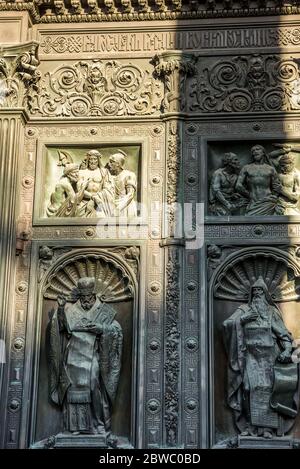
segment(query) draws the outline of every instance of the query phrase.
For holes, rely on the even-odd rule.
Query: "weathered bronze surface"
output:
[[[142,448],[299,448],[298,373],[300,326],[300,97],[300,2],[207,0],[36,0],[30,1],[0,1],[0,372],[0,446],[7,448],[76,448],[93,447]]]
[[[101,302],[96,296],[95,283],[95,278],[83,277],[77,282],[78,300],[67,308],[65,296],[58,296],[58,307],[52,317],[50,324],[48,352],[49,362],[49,389],[51,401],[62,408],[64,430],[76,434],[82,433],[89,434],[105,434],[108,441],[114,441],[111,432],[111,409],[117,389],[121,367],[122,345],[123,339],[122,330],[118,322],[114,318],[116,314],[112,307]]]
[[[228,404],[234,414],[236,424],[242,436],[260,436],[271,439],[274,434],[281,437],[288,428],[285,420],[295,418],[298,410],[298,365],[292,362],[293,339],[283,323],[281,313],[272,300],[263,279],[261,277],[252,285],[249,297],[249,304],[240,306],[223,324],[224,328],[224,338],[228,355]]]

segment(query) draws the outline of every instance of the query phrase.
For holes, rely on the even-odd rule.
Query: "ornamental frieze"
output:
[[[151,115],[158,111],[162,98],[161,86],[154,78],[149,70],[144,70],[130,62],[125,64],[115,61],[106,61],[96,60],[91,62],[80,61],[70,65],[63,65],[44,75],[37,93],[33,97],[29,104],[31,113],[43,116],[62,116],[73,117]]]
[[[300,27],[294,27],[268,28],[258,26],[254,27],[223,29],[218,30],[211,28],[191,30],[187,31],[125,32],[116,33],[110,32],[70,33],[56,34],[49,31],[39,30],[40,54],[49,55],[103,53],[116,54],[130,52],[137,52],[154,53],[177,50],[188,51],[232,48],[236,49],[276,47],[294,47],[300,45]]]
[[[282,15],[299,14],[299,7],[297,3],[286,2],[285,0],[241,0],[234,2],[230,0],[209,0],[200,3],[196,0],[39,0],[21,1],[16,2],[12,1],[1,1],[0,6],[0,11],[28,11],[34,23],[78,22],[113,21],[170,20],[210,17],[231,17],[273,15]]]
[[[211,112],[256,112],[291,111],[300,109],[300,90],[299,59],[288,57],[284,58],[276,55],[265,56],[254,54],[249,56],[242,55],[202,64],[197,83],[194,82],[191,91],[192,102],[190,106],[190,111]]]

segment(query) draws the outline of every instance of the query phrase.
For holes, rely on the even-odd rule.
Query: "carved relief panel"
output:
[[[288,112],[299,110],[299,60],[296,55],[290,56],[278,55],[252,54],[231,56],[225,58],[207,58],[198,63],[198,74],[190,91],[191,103],[189,109],[194,112],[208,113],[215,112],[236,113],[289,111]]]
[[[299,297],[299,260],[297,249],[282,246],[275,248],[258,246],[245,248],[229,248],[224,245],[220,251],[222,258],[215,268],[210,281],[210,325],[213,332],[209,335],[213,345],[210,359],[212,368],[211,387],[212,406],[214,418],[212,430],[212,443],[218,447],[247,446],[251,440],[253,445],[267,445],[269,439],[279,446],[293,447],[293,440],[297,435],[299,423],[298,382],[298,362],[293,359],[297,356],[297,341],[299,337],[298,303]],[[239,438],[233,438],[237,433]],[[286,439],[280,440],[284,435]]]
[[[242,215],[251,216],[284,216],[299,215],[299,162],[299,144],[295,141],[263,141],[259,140],[253,141],[239,141],[207,142],[208,175],[209,183],[207,201],[207,214],[214,216]]]
[[[7,71],[0,62],[0,77],[6,81],[23,72],[23,84],[28,83],[26,106],[30,116],[22,165],[22,187],[18,225],[17,306],[11,366],[12,385],[8,391],[9,412],[6,440],[8,446],[17,447],[22,395],[34,397],[29,420],[25,408],[22,415],[21,445],[34,447],[99,446],[187,447],[236,446],[243,440],[234,437],[243,432],[254,433],[243,437],[282,438],[286,432],[294,438],[300,427],[293,396],[288,389],[288,415],[278,410],[281,400],[270,392],[270,371],[278,372],[274,349],[295,376],[297,369],[290,362],[292,339],[299,339],[298,308],[299,284],[298,251],[282,245],[299,236],[300,159],[299,122],[283,118],[283,111],[292,114],[299,111],[299,29],[285,28],[280,35],[275,28],[243,27],[236,23],[217,30],[215,24],[187,30],[137,31],[131,27],[123,34],[109,29],[84,31],[81,25],[38,26],[34,33],[40,40],[41,60],[34,54],[23,56],[21,67]],[[263,312],[280,323],[275,347],[268,334],[263,336],[257,313],[245,325],[246,334],[257,326],[260,343],[254,346],[271,346],[259,371],[264,399],[257,398],[257,382],[251,383],[253,409],[240,408],[241,423],[228,397],[227,378],[229,358],[235,359],[224,346],[224,331],[239,307],[249,316],[253,288],[262,289],[266,300]],[[194,230],[175,240],[175,203],[203,203],[206,217],[197,248],[183,249],[194,236]],[[101,384],[80,389],[82,370],[101,375]],[[66,18],[65,3],[57,1],[42,21],[49,22],[54,10]],[[136,5],[122,0],[117,6],[130,18]],[[116,2],[105,2],[107,18],[117,18]],[[77,343],[94,345],[79,360]],[[95,393],[102,402],[96,406],[107,417],[102,420],[93,410]],[[73,346],[73,363],[57,353]],[[157,2],[156,14],[165,15],[167,2]],[[72,2],[71,14],[81,15],[81,2]],[[148,2],[138,1],[139,12],[150,14]],[[287,45],[294,48],[291,56],[273,48]],[[167,221],[162,214],[161,203],[170,203]],[[90,0],[88,7],[97,16],[97,7]],[[17,104],[15,89],[7,97]],[[23,358],[25,338],[30,354]],[[67,374],[56,372],[58,364]],[[106,228],[115,224],[113,235]],[[260,47],[262,54],[250,53]],[[172,2],[175,11],[181,2]],[[202,246],[203,236],[208,245]]]
[[[151,210],[150,202],[161,203],[164,160],[164,125],[154,122],[150,124],[84,124],[61,126],[57,124],[51,126],[40,124],[28,127],[25,149],[26,161],[21,169],[25,179],[31,182],[23,189],[20,207],[23,214],[20,220],[20,227],[30,227],[30,237],[34,239],[31,253],[31,240],[25,244],[26,252],[21,250],[21,257],[27,255],[27,262],[23,270],[18,270],[21,288],[22,279],[27,278],[26,293],[29,283],[32,294],[28,304],[30,318],[35,317],[37,309],[39,317],[34,339],[31,330],[27,330],[31,353],[35,353],[38,358],[34,365],[36,372],[31,390],[27,385],[24,394],[33,392],[36,397],[33,406],[22,422],[22,445],[36,447],[53,447],[72,446],[75,442],[66,437],[64,429],[70,430],[64,419],[65,411],[63,401],[54,402],[49,393],[49,345],[51,325],[58,315],[51,314],[60,307],[57,298],[60,293],[66,298],[65,311],[72,311],[77,303],[70,292],[82,278],[95,278],[97,298],[102,295],[102,301],[111,306],[116,313],[115,319],[120,326],[123,340],[120,374],[114,404],[110,402],[112,439],[100,432],[88,437],[89,442],[75,434],[77,446],[96,443],[102,445],[132,446],[144,444],[157,446],[162,437],[162,386],[158,378],[162,363],[163,349],[154,345],[163,341],[163,332],[161,328],[163,251],[159,248],[162,219],[160,209]],[[108,169],[109,160],[112,165],[120,163],[128,180],[125,186],[133,188],[131,201],[139,217],[122,217],[119,212],[109,219],[115,229],[112,234],[107,232],[108,217],[104,217],[100,227],[98,217],[74,216],[47,216],[47,209],[66,186],[63,172],[67,169],[83,175],[89,171],[85,183],[94,184],[101,182],[92,173],[104,171],[114,185],[116,177]],[[25,362],[24,373],[29,381],[32,377],[32,362],[29,353]],[[144,258],[147,251],[147,263],[140,272],[139,248],[144,241]],[[148,219],[140,216],[140,202],[149,206]],[[144,377],[142,370],[146,361],[153,370]],[[23,300],[17,305],[25,310],[27,298],[23,294]],[[144,436],[138,431],[144,424],[148,428]],[[137,393],[139,379],[144,379],[141,392]],[[61,344],[68,336],[62,331],[59,336]],[[134,289],[125,279],[132,274]],[[101,293],[101,281],[105,286],[107,299]],[[34,204],[36,212],[32,227],[31,220]],[[19,331],[26,336],[26,322]],[[14,422],[17,427],[21,413],[15,416]],[[75,184],[70,181],[76,197],[78,192]],[[30,265],[33,270],[32,278],[28,280]],[[113,200],[122,200],[115,193]],[[131,244],[133,237],[138,246]],[[147,320],[143,321],[146,310]],[[143,330],[143,338],[138,337]],[[141,348],[137,349],[138,339]],[[85,414],[90,414],[87,407]]]
[[[57,61],[54,68],[52,62],[43,62],[41,66],[41,80],[37,89],[29,104],[29,110],[34,116],[53,117],[86,117],[147,116],[158,114],[162,97],[162,85],[153,78],[153,67],[148,60],[130,61],[102,60],[96,58],[93,60],[62,63],[64,62]]]
[[[42,173],[42,178],[38,182],[43,191],[39,191],[40,196],[36,197],[36,213],[38,218],[47,218],[52,220],[56,218],[81,218],[98,219],[106,222],[110,219],[116,219],[131,222],[141,215],[141,196],[142,180],[141,161],[147,157],[145,148],[142,157],[142,144],[128,145],[121,144],[114,146],[103,145],[97,146],[93,145],[89,147],[61,146],[48,145],[41,149],[43,157],[37,169],[38,173]]]
[[[137,329],[139,320],[137,281],[140,251],[138,247],[128,247],[76,249],[69,247],[63,250],[54,246],[40,246],[39,251],[41,273],[38,299],[34,306],[36,318],[36,339],[34,343],[37,359],[35,366],[37,371],[33,391],[36,396],[32,410],[31,433],[31,443],[32,447],[108,446],[133,445],[135,437],[135,423],[131,416],[135,414],[136,399]]]

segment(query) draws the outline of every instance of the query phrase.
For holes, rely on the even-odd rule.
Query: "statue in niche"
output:
[[[135,173],[124,168],[125,162],[127,155],[122,150],[118,150],[110,156],[108,163],[104,166],[101,160],[102,156],[98,150],[89,150],[84,159],[79,166],[73,163],[73,158],[67,151],[59,151],[59,161],[58,166],[64,167],[63,176],[55,188],[55,191],[51,194],[50,203],[47,208],[46,213],[48,217],[91,217],[105,219],[112,217],[125,217],[132,218],[137,216],[137,205],[134,199],[137,188],[137,179]]]
[[[216,170],[213,174],[210,187],[210,193],[209,197],[210,203],[210,210],[213,215],[230,215],[239,214],[239,210],[246,202],[236,190],[236,184],[240,168],[240,163],[236,154],[231,152],[223,154],[223,167]]]
[[[298,365],[292,362],[291,356],[293,351],[293,338],[286,328],[282,319],[281,312],[274,303],[263,280],[261,276],[250,289],[249,303],[240,306],[223,324],[224,339],[228,357],[228,379],[227,398],[228,404],[233,412],[236,424],[242,436],[255,436],[269,439],[275,436],[282,436],[289,428],[298,411]]]
[[[100,301],[95,292],[95,278],[89,277],[83,277],[77,281],[77,293],[78,301],[74,304],[68,304],[65,296],[57,296],[58,307],[53,316],[50,323],[50,337],[48,353],[49,359],[49,373],[50,397],[51,401],[62,408],[64,432],[75,435],[82,434],[93,434],[101,436],[108,445],[116,446],[116,439],[111,432],[111,418],[112,406],[118,386],[121,364],[123,336],[121,326],[115,319],[116,311],[109,305]]]

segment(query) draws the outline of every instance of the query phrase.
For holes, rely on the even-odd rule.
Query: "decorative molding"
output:
[[[180,271],[179,250],[175,247],[168,248],[168,259],[166,269],[167,288],[166,293],[166,300],[165,349],[166,353],[165,360],[165,417],[166,439],[167,446],[173,447],[177,445],[178,437],[179,401],[179,383],[180,361],[179,347],[180,337],[179,318],[180,296],[179,269]]]
[[[81,61],[77,62],[72,65],[62,65],[52,72],[46,72],[35,95],[29,102],[29,109],[32,114],[48,117],[83,117],[102,116],[106,117],[117,116],[136,116],[151,115],[158,112],[162,97],[161,88],[151,75],[151,71],[147,70],[144,71],[130,62],[125,64],[115,61],[106,61],[96,60],[91,62]]]
[[[0,109],[5,108],[16,108],[27,107],[38,91],[38,83],[41,77],[38,67],[40,63],[37,53],[38,45],[36,42],[30,42],[20,46],[7,46],[2,48],[0,52]]]
[[[110,0],[32,0],[26,1],[22,0],[18,2],[12,1],[1,1],[0,6],[0,11],[28,11],[34,23],[56,23],[120,21],[165,20],[229,17],[242,17],[270,15],[286,15],[299,14],[300,7],[284,0],[239,0],[233,4],[232,0],[210,0],[200,3],[196,0]]]
[[[189,110],[193,111],[210,112],[262,112],[291,111],[300,109],[300,90],[299,83],[300,79],[298,59],[280,57],[275,55],[263,56],[255,54],[249,56],[238,56],[231,58],[219,60],[212,65],[203,65],[199,75],[197,90],[193,88]]]
[[[238,224],[233,224],[229,225],[224,224],[206,225],[204,228],[204,235],[205,239],[219,239],[226,240],[239,239],[250,240],[248,239],[257,240],[268,240],[273,241],[279,239],[300,238],[300,226],[295,223],[279,223],[274,216],[276,223],[265,223],[261,232],[261,229],[257,230],[257,226],[261,227],[261,225],[245,224],[244,225]]]
[[[179,184],[181,164],[181,147],[180,124],[175,121],[169,123],[168,145],[167,162],[167,187],[166,200],[168,208],[168,217],[169,233],[172,238],[174,236],[175,228],[175,218],[176,204],[179,200],[178,201],[179,193]]]
[[[154,67],[154,76],[162,80],[164,84],[164,98],[161,105],[161,110],[164,112],[182,112],[186,111],[186,96],[189,94],[187,90],[188,84],[188,78],[195,76],[197,73],[196,65],[197,57],[194,55],[185,54],[179,51],[178,52],[168,53],[163,53],[161,56],[155,55],[152,61]]]
[[[300,285],[299,278],[300,274],[299,261],[294,253],[294,256],[290,248],[287,252],[276,248],[257,247],[253,248],[248,248],[236,251],[224,262],[218,272],[214,288],[214,296],[219,299],[234,301],[248,301],[250,288],[255,281],[261,276],[263,277],[273,300],[278,302],[293,301],[299,300],[300,294]]]
[[[79,31],[72,33],[65,32],[59,33],[52,31],[39,30],[38,37],[40,44],[40,53],[46,55],[59,55],[70,54],[83,56],[87,54],[95,53],[115,55],[125,53],[142,52],[148,55],[177,50],[184,52],[192,52],[204,50],[244,49],[250,48],[263,49],[281,47],[297,47],[300,42],[300,28],[292,26],[279,26],[281,28],[265,27],[258,24],[254,27],[249,26],[245,27],[225,28],[217,30],[213,27],[208,26],[186,31],[169,31],[125,32],[116,33],[109,31],[93,32],[83,32]]]
[[[63,257],[61,261],[47,277],[47,281],[43,288],[44,298],[56,299],[58,294],[64,294],[70,303],[76,301],[77,297],[77,290],[76,286],[79,278],[87,276],[96,278],[96,289],[103,302],[118,302],[134,298],[134,287],[131,277],[126,271],[120,262],[118,256],[108,249],[101,252],[98,250],[93,253],[80,252],[76,251],[71,256]]]
[[[39,269],[38,280],[40,283],[42,279],[47,272],[53,264],[59,257],[68,252],[72,249],[70,248],[60,248],[58,247],[44,245],[40,247],[39,252]]]

